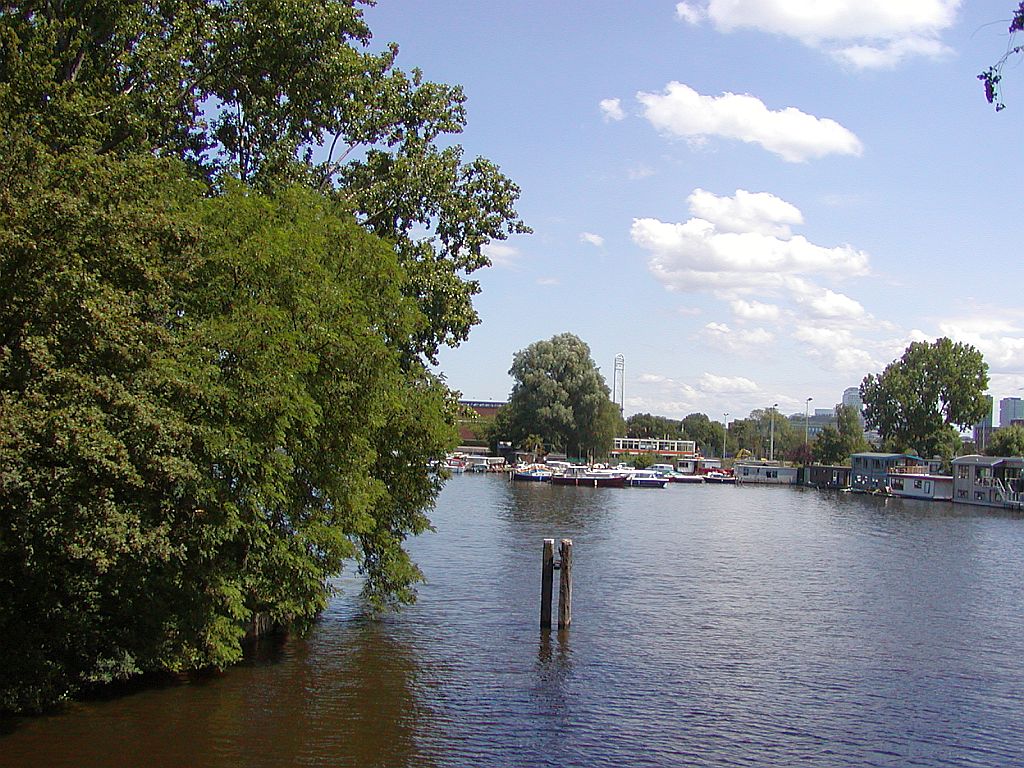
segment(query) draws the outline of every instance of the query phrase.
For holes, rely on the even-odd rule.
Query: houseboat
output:
[[[899,471],[914,471],[929,472],[929,462],[916,455],[891,453],[866,452],[851,455],[851,477],[850,486],[853,491],[864,493],[887,493],[887,480],[889,473]]]
[[[821,489],[835,489],[840,490],[849,489],[851,480],[851,467],[840,465],[811,465],[806,468],[807,473],[806,484]]]
[[[953,461],[954,502],[1020,510],[1024,505],[1024,457],[995,457],[976,455],[960,456]]]
[[[889,472],[886,479],[886,491],[889,495],[907,498],[942,501],[952,501],[954,493],[953,476],[942,475],[910,470]]]
[[[794,485],[798,483],[799,468],[782,466],[775,463],[746,463],[738,462],[734,468],[735,480],[737,484],[744,484],[751,483],[773,485]]]

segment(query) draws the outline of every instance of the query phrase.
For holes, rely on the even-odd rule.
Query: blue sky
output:
[[[523,189],[519,211],[535,233],[496,244],[489,251],[494,266],[475,274],[483,288],[475,303],[482,320],[466,343],[442,354],[440,372],[469,400],[505,400],[511,389],[511,356],[534,341],[571,331],[587,342],[610,387],[616,354],[625,356],[625,414],[648,412],[678,418],[696,411],[731,419],[777,402],[784,413],[835,406],[845,389],[899,356],[910,341],[947,336],[979,347],[989,365],[993,397],[1020,396],[1024,383],[1024,310],[1020,228],[1024,218],[1024,68],[1012,60],[1004,74],[1005,111],[995,114],[975,76],[1005,52],[1014,0],[819,0],[712,0],[623,2],[560,0],[381,0],[365,12],[377,45],[399,43],[399,67],[420,67],[428,79],[464,86],[469,124],[459,140],[468,155],[490,158]]]

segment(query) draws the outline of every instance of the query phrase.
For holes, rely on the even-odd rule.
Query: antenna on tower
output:
[[[624,354],[617,354],[614,359],[613,393],[612,402],[618,405],[621,414],[624,408]]]

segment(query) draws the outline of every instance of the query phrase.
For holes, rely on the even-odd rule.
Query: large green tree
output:
[[[959,444],[958,430],[969,427],[982,419],[990,406],[984,395],[988,385],[988,367],[979,351],[968,344],[956,343],[944,337],[930,343],[913,341],[899,359],[889,364],[882,373],[868,375],[860,386],[866,422],[877,430],[890,450],[915,450],[921,455],[951,457]]]
[[[411,598],[418,572],[402,548],[405,538],[423,530],[441,480],[425,467],[454,443],[455,398],[427,367],[441,345],[459,343],[476,320],[471,301],[478,285],[466,276],[486,263],[483,246],[524,228],[513,210],[518,189],[482,157],[466,162],[450,137],[465,123],[461,90],[395,68],[396,47],[370,53],[368,31],[355,1],[197,0],[80,2],[0,2],[0,515],[0,635],[8,639],[0,666],[0,708],[40,707],[86,684],[153,670],[221,666],[239,657],[241,636],[256,619],[298,627],[311,621],[329,597],[328,578],[352,557],[366,574],[366,596],[377,606]]]
[[[638,438],[672,438],[678,436],[680,431],[680,422],[666,417],[656,416],[649,413],[641,413],[628,416],[625,424],[626,436]]]
[[[510,372],[515,382],[502,420],[508,424],[509,438],[518,444],[531,435],[540,435],[547,445],[578,456],[594,455],[603,457],[612,448],[614,438],[624,426],[618,408],[610,400],[608,387],[593,360],[588,345],[572,333],[564,333],[547,340],[536,342],[515,354]]]
[[[462,149],[447,138],[465,126],[464,95],[459,87],[427,82],[416,69],[409,75],[396,67],[397,45],[375,53],[357,0],[260,0],[197,0],[74,2],[25,0],[0,4],[0,107],[42,144],[59,152],[77,149],[121,155],[142,151],[183,158],[198,175],[216,184],[223,176],[237,177],[265,191],[296,181],[336,196],[369,231],[393,240],[406,273],[402,292],[418,300],[429,321],[407,342],[413,352],[434,356],[440,345],[462,342],[477,319],[471,300],[480,288],[476,281],[463,277],[489,263],[482,249],[491,240],[527,230],[513,209],[520,190],[484,157],[465,161]]]

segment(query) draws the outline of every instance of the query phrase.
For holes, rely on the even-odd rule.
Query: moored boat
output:
[[[573,466],[558,474],[552,475],[550,482],[554,485],[568,485],[594,487],[624,487],[627,478],[625,474],[609,470],[597,470],[589,467]]]
[[[670,480],[666,477],[655,471],[649,469],[647,470],[632,470],[627,474],[625,486],[634,487],[638,487],[663,488],[667,486]]]
[[[511,475],[513,481],[536,482],[549,482],[554,474],[551,468],[541,465],[535,464],[516,468]]]
[[[686,474],[688,473],[675,472],[668,477],[671,483],[679,483],[700,484],[704,483],[704,476],[697,474]]]
[[[727,484],[736,484],[736,479],[734,475],[723,472],[709,472],[703,475],[703,478],[706,483]]]

